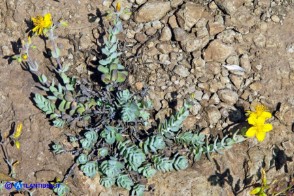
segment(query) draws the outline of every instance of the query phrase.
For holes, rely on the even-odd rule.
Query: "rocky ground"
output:
[[[268,134],[264,142],[258,143],[254,140],[249,140],[227,151],[222,155],[214,155],[212,163],[205,158],[185,171],[158,175],[151,180],[147,195],[247,195],[251,188],[245,188],[259,179],[256,175],[261,167],[271,168],[268,173],[268,180],[280,179],[282,183],[293,177],[294,169],[293,157],[294,153],[294,135],[293,131],[294,113],[294,61],[293,4],[291,0],[196,0],[192,1],[178,0],[163,1],[141,0],[120,0],[123,7],[130,9],[131,15],[126,14],[121,17],[124,22],[124,32],[120,37],[120,48],[124,53],[122,59],[131,72],[128,82],[136,92],[148,87],[149,96],[152,100],[156,111],[154,115],[155,119],[163,119],[176,109],[182,106],[184,99],[193,96],[195,100],[185,124],[185,129],[197,129],[215,135],[228,127],[244,120],[244,111],[251,109],[257,103],[263,103],[275,114],[271,121],[275,129]],[[9,56],[14,54],[17,40],[26,38],[27,21],[33,16],[49,12],[57,19],[61,18],[69,22],[69,27],[64,31],[59,31],[60,37],[59,44],[63,51],[63,61],[71,65],[72,74],[89,78],[90,71],[86,69],[95,58],[93,51],[97,48],[96,39],[102,35],[110,24],[103,16],[110,9],[119,1],[103,0],[61,0],[57,1],[25,0],[5,0],[0,2],[0,126],[1,134],[8,133],[13,122],[23,122],[24,130],[20,140],[21,151],[9,146],[8,150],[11,158],[20,161],[16,168],[17,178],[29,183],[50,181],[56,177],[64,175],[73,161],[70,155],[54,156],[49,150],[49,144],[63,135],[64,131],[50,126],[44,115],[35,107],[30,99],[31,93],[36,91],[34,79],[16,62],[9,63]],[[127,195],[127,192],[119,189],[106,190],[100,186],[96,179],[90,180],[77,170],[76,175],[69,183],[74,195]],[[32,39],[38,47],[34,55],[41,66],[42,71],[49,73],[46,67],[50,62],[43,54],[44,43],[37,38]],[[245,72],[227,70],[226,65],[239,65]],[[5,163],[0,161],[0,171],[6,174],[8,169]],[[38,190],[37,195],[51,195],[52,191]]]

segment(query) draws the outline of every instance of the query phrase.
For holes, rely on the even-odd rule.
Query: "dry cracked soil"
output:
[[[120,49],[123,53],[122,59],[130,71],[128,82],[134,91],[139,91],[148,86],[148,95],[154,104],[154,118],[161,120],[170,115],[171,111],[182,106],[184,99],[192,95],[195,99],[195,104],[190,110],[190,115],[184,123],[186,129],[200,129],[209,134],[216,135],[226,128],[239,122],[244,116],[244,111],[249,110],[257,103],[263,103],[274,114],[270,121],[274,128],[260,144],[254,138],[225,151],[223,155],[214,154],[211,162],[205,158],[194,164],[187,170],[173,173],[158,174],[149,181],[146,195],[179,196],[248,195],[253,186],[260,178],[259,172],[262,167],[268,170],[267,175],[269,182],[278,179],[280,184],[290,181],[294,176],[294,165],[293,161],[294,149],[294,40],[294,3],[290,0],[120,0],[0,0],[0,127],[1,135],[7,135],[14,123],[23,122],[23,132],[20,138],[21,146],[20,150],[9,144],[7,150],[10,158],[19,162],[15,167],[16,178],[26,183],[47,182],[64,175],[74,160],[71,154],[54,155],[49,149],[50,142],[59,140],[66,130],[52,127],[46,118],[34,105],[31,98],[33,92],[37,92],[36,83],[29,73],[15,61],[10,62],[10,57],[17,52],[17,43],[27,37],[28,25],[31,17],[50,12],[55,20],[62,18],[70,24],[67,28],[58,32],[59,36],[58,43],[62,51],[62,61],[70,65],[71,74],[87,78],[91,72],[87,68],[92,60],[96,58],[93,52],[101,44],[95,40],[102,35],[110,24],[105,18],[105,13],[120,1],[123,7],[131,10],[131,15],[122,15],[124,31],[120,36]],[[68,179],[68,185],[71,189],[71,195],[128,195],[127,191],[118,188],[106,189],[99,185],[99,176],[89,180],[77,168],[74,177]],[[45,44],[41,39],[34,37],[32,39],[37,48],[34,52],[34,57],[39,63],[41,71],[50,74],[46,66],[50,64],[50,59],[45,58],[43,51]],[[1,151],[0,171],[5,174],[9,172]],[[54,195],[51,190],[37,189],[33,195]],[[243,72],[226,69],[233,64],[242,68]],[[10,195],[9,191],[3,189],[0,195]],[[14,195],[27,195],[21,192]]]

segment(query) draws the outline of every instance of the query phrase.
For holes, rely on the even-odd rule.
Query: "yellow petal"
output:
[[[15,143],[14,143],[17,149],[20,149],[20,142],[19,141],[15,141]]]
[[[267,132],[271,131],[273,128],[272,124],[264,124],[263,129],[262,131]]]
[[[259,125],[263,125],[264,124],[266,119],[261,117],[258,117],[256,120],[256,124]]]
[[[248,116],[248,120],[247,118],[249,124],[254,125],[256,124],[257,115],[254,113],[250,113],[249,118]]]
[[[265,139],[266,133],[262,131],[258,131],[256,134],[256,137],[259,142],[261,142]]]
[[[251,138],[255,136],[257,131],[256,127],[250,127],[247,131],[245,135],[247,135],[245,136]]]
[[[121,9],[121,3],[119,1],[116,5],[116,10],[118,13]]]
[[[256,187],[258,188],[255,188],[251,191],[250,192],[251,195],[255,195],[259,193],[261,189],[261,187]]]
[[[36,23],[37,19],[37,18],[32,17],[31,19],[33,23]]]
[[[22,132],[23,124],[21,123],[20,122],[17,126],[16,130],[13,136],[14,139],[15,137],[15,139],[19,137],[20,136]]]
[[[44,20],[51,20],[51,15],[52,14],[48,13],[44,15]]]
[[[38,31],[39,27],[37,26],[36,26],[31,30],[35,33]]]
[[[262,112],[260,116],[261,117],[265,119],[266,120],[272,117],[272,114],[270,112],[264,111],[266,112]]]

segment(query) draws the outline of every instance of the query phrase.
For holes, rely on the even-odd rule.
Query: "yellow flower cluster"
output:
[[[48,30],[52,25],[53,23],[51,18],[51,14],[49,13],[48,13],[43,16],[37,16],[34,18],[33,16],[31,19],[34,25],[34,28],[31,30],[38,35],[39,35],[43,34],[44,36],[44,30]]]
[[[253,125],[247,131],[245,135],[250,138],[254,137],[255,136],[259,142],[263,141],[265,139],[266,133],[267,132],[271,131],[273,128],[272,124],[268,124],[264,122],[267,122],[265,121],[272,117],[272,115],[267,109],[264,105],[263,105],[260,104],[255,107],[255,111],[249,111],[247,112],[248,116],[248,118],[247,120],[250,125]]]

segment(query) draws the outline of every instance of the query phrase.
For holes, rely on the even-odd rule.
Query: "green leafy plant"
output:
[[[177,115],[171,116],[169,120],[165,120],[165,122],[159,125],[158,131],[164,135],[170,137],[174,136],[174,133],[178,132],[181,127],[184,120],[188,117],[189,113],[188,108],[191,106],[185,102],[184,107],[183,107],[175,114]]]
[[[111,160],[106,160],[102,162],[100,166],[100,170],[104,175],[108,177],[115,178],[121,174],[122,173],[122,169],[124,169],[124,164],[118,161],[114,158],[109,159]]]
[[[70,190],[64,183],[77,165],[84,175],[90,178],[100,175],[100,184],[107,188],[117,185],[119,187],[129,190],[131,195],[143,195],[145,190],[144,179],[153,177],[158,172],[169,172],[187,169],[190,162],[188,157],[197,162],[204,153],[210,158],[210,153],[219,153],[246,139],[242,136],[237,134],[227,135],[220,140],[199,132],[189,131],[185,132],[181,129],[184,121],[189,115],[190,102],[185,102],[183,107],[157,126],[155,122],[151,124],[153,116],[151,112],[152,104],[144,95],[130,91],[127,86],[122,84],[126,79],[128,72],[120,62],[120,55],[117,34],[122,31],[122,23],[118,17],[122,12],[119,5],[114,13],[113,27],[109,28],[108,34],[104,38],[104,45],[102,49],[103,58],[99,60],[98,70],[101,74],[102,85],[87,79],[81,79],[71,75],[69,66],[63,64],[60,60],[60,50],[57,46],[54,31],[58,27],[58,22],[43,30],[48,34],[48,40],[52,41],[51,57],[56,61],[56,66],[51,67],[57,78],[50,79],[39,71],[37,62],[29,55],[29,49],[32,48],[31,40],[23,45],[23,49],[16,59],[25,65],[32,74],[38,78],[39,88],[44,92],[35,94],[33,98],[37,107],[46,114],[55,127],[70,127],[75,130],[75,134],[65,133],[71,145],[63,145],[57,141],[52,144],[51,149],[54,154],[69,153],[74,156],[74,162],[62,180],[62,186],[53,191],[59,195],[67,194]]]
[[[127,175],[120,175],[117,179],[117,181],[116,182],[118,186],[128,190],[130,191],[132,187],[134,184],[131,178]]]
[[[152,167],[151,163],[149,163],[139,168],[138,171],[140,173],[145,177],[147,178],[151,178],[152,177],[156,174],[157,170]]]
[[[131,192],[131,196],[143,196],[144,194],[145,189],[145,185],[141,184],[135,184],[137,185],[133,186],[133,188]]]
[[[164,139],[164,137],[160,135],[153,135],[155,136],[148,137],[146,141],[140,143],[140,147],[143,148],[144,152],[145,153],[149,153],[149,151],[154,152],[152,153],[157,153],[157,150],[161,150],[165,148],[166,146]]]
[[[125,91],[118,92],[117,95],[117,105],[120,109],[121,107],[121,112],[122,120],[125,122],[133,122],[141,118],[146,122],[149,118],[149,114],[150,115],[148,111],[149,110],[152,108],[152,104],[149,100],[145,101],[143,100],[139,100],[137,97],[130,94],[129,90],[123,90]]]
[[[124,142],[119,142],[118,147],[119,152],[121,156],[123,156],[125,163],[127,163],[128,167],[136,172],[138,169],[146,159],[146,156],[142,150],[137,146],[133,144],[130,143],[133,143],[129,140],[128,140]]]
[[[105,58],[99,61],[99,63],[98,70],[102,73],[101,80],[107,85],[115,83],[121,83],[125,81],[128,74],[125,67],[120,63],[119,57],[122,53],[117,51],[118,49],[118,43],[117,34],[118,34],[123,30],[122,23],[119,17],[121,12],[116,12],[112,15],[113,21],[113,28],[110,27],[108,31],[108,35],[106,39],[104,36],[104,43],[105,45],[103,49],[102,47],[102,52],[105,56]]]
[[[63,196],[67,195],[70,191],[69,187],[65,184],[63,183],[59,183],[59,186],[56,187],[52,190],[59,196]]]
[[[86,176],[90,177],[94,177],[98,172],[98,163],[94,161],[88,161],[90,162],[86,162],[83,166],[82,164],[81,169],[83,171]]]
[[[118,128],[116,127],[108,126],[107,125],[103,131],[102,131],[100,135],[106,142],[107,143],[111,145],[112,144],[117,140],[121,140],[122,137],[121,134],[118,133]]]

